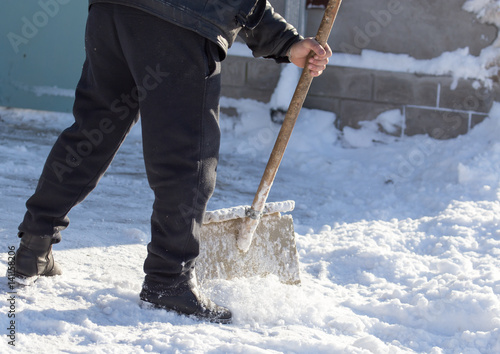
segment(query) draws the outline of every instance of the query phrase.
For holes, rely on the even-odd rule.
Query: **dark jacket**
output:
[[[301,39],[295,28],[286,22],[279,14],[275,13],[273,7],[265,0],[89,0],[90,5],[97,3],[112,3],[130,6],[140,9],[185,28],[194,31],[218,44],[223,51],[223,57],[225,57],[229,48],[233,44],[238,34],[243,39],[256,57],[272,58],[279,62],[289,62],[286,53],[290,46]]]

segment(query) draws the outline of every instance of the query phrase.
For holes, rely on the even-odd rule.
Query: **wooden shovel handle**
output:
[[[245,218],[242,227],[238,236],[238,246],[242,251],[246,252],[250,245],[256,228],[259,222],[259,217],[263,210],[268,196],[284,154],[300,111],[306,97],[313,78],[310,74],[307,64],[315,52],[311,51],[308,56],[305,65],[286,114],[269,160],[264,172],[249,213],[250,217]],[[329,0],[322,20],[319,29],[315,38],[322,46],[326,45],[329,36],[341,4],[342,0]]]

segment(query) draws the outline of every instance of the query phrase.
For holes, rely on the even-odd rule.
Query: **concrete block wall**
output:
[[[245,57],[230,56],[223,62],[222,69],[222,95],[226,97],[237,98],[250,98],[264,102],[268,102],[278,82],[281,66],[269,60],[249,58]]]
[[[314,80],[304,107],[333,111],[337,116],[337,128],[342,129],[346,126],[358,128],[361,120],[372,120],[385,111],[399,108],[404,118],[400,135],[428,134],[439,139],[451,138],[466,133],[476,124],[485,118],[495,99],[500,99],[500,86],[496,85],[491,89],[477,88],[473,80],[460,80],[456,88],[452,89],[453,79],[447,76],[432,76],[335,66],[329,66],[322,77]],[[468,46],[472,55],[476,55],[496,39],[498,31],[497,27],[479,23],[474,15],[462,10],[463,0],[448,0],[444,2],[405,0],[350,0],[343,3],[329,41],[334,51],[358,54],[364,49],[391,53],[408,54],[417,59],[429,59],[437,57],[446,51],[451,51]],[[230,97],[247,97],[268,103],[278,81],[281,67],[269,60],[229,56],[223,66],[223,95]],[[306,36],[313,36],[322,17],[322,9],[314,8],[307,11]],[[282,1],[272,1],[278,12],[282,12],[286,4]]]
[[[305,107],[312,107],[335,112],[338,116],[336,123],[338,128],[343,129],[346,125],[358,129],[360,121],[376,119],[378,115],[388,110],[399,109],[403,115],[402,130],[395,135],[406,135],[427,134],[435,138],[444,139],[467,133],[473,126],[483,120],[487,115],[495,99],[499,99],[497,90],[476,87],[475,82],[468,80],[460,80],[456,88],[452,89],[453,85],[452,78],[444,76],[419,76],[412,74],[377,71],[355,68],[331,67],[324,74],[324,80],[318,80],[311,86],[310,93],[305,103]]]
[[[282,66],[271,60],[234,56],[229,55],[223,63],[222,68],[222,96],[234,98],[249,98],[264,102],[268,102],[278,82]],[[284,16],[288,11],[286,10],[287,0],[270,0],[271,3],[276,11]],[[237,42],[244,43],[240,38]],[[302,2],[295,0],[293,3]],[[226,109],[222,106],[222,110]]]
[[[469,47],[470,53],[476,56],[485,47],[493,43],[497,36],[498,30],[495,26],[480,23],[474,14],[461,9],[466,0],[431,1],[427,0],[349,0],[343,1],[332,32],[329,43],[334,51],[358,54],[365,49],[375,50],[381,52],[408,54],[417,59],[430,59],[438,56],[447,51],[453,51],[459,48]],[[320,8],[308,9],[308,17],[306,35],[314,35],[324,11]]]

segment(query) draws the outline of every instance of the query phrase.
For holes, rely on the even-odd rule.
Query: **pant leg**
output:
[[[218,107],[220,88],[220,74],[208,77],[191,75],[186,77],[172,78],[177,84],[169,99],[158,106],[152,105],[144,109],[142,121],[145,159],[148,178],[155,195],[155,199],[151,221],[151,242],[148,246],[148,255],[144,267],[148,280],[166,282],[166,276],[181,276],[178,280],[191,278],[195,260],[199,253],[199,234],[207,204],[215,188],[220,138],[218,122]],[[169,111],[170,119],[162,121],[162,138],[155,142],[147,139],[148,134],[157,127],[156,118]],[[169,144],[162,144],[167,139]],[[209,47],[217,45],[208,43]],[[198,47],[203,51],[203,46]]]
[[[183,29],[139,10],[123,6],[98,4],[91,7],[88,28],[96,29],[87,38],[87,56],[92,73],[80,82],[75,105],[76,124],[63,134],[50,155],[37,192],[29,201],[30,209],[20,229],[29,232],[29,226],[57,231],[67,226],[66,213],[94,188],[135,119],[139,102],[142,118],[144,157],[148,180],[155,196],[151,221],[152,236],[144,266],[146,281],[174,285],[191,277],[195,259],[199,252],[199,234],[204,211],[214,188],[220,136],[218,124],[218,105],[220,93],[220,60],[217,46],[194,32]],[[85,158],[67,161],[69,154],[67,146],[78,152],[78,144],[89,139],[87,132],[99,128],[99,122],[111,115],[117,126],[109,135],[120,139],[111,139],[98,143]],[[100,53],[115,52],[116,62],[104,62]],[[57,174],[54,170],[53,165],[69,166],[72,171]],[[116,46],[108,49],[101,36],[114,38]],[[122,74],[126,67],[133,79]],[[49,195],[58,195],[52,202],[47,201]],[[102,69],[96,74],[95,65]],[[56,226],[49,227],[51,221]]]
[[[85,36],[86,58],[81,78],[77,86],[74,107],[75,123],[61,134],[52,149],[48,157],[34,195],[27,202],[27,211],[19,229],[21,233],[28,233],[39,236],[49,236],[60,240],[59,232],[70,224],[67,215],[71,208],[83,200],[95,187],[109,165],[131,127],[137,119],[138,102],[132,98],[128,98],[136,85],[122,52],[111,13],[101,6],[92,6],[89,12]]]
[[[191,278],[195,260],[199,253],[199,233],[207,203],[214,190],[220,138],[218,119],[220,88],[220,63],[218,46],[193,32],[182,28],[145,13],[136,13],[132,22],[128,16],[123,16],[123,21],[117,27],[121,38],[128,38],[123,44],[123,50],[141,92],[140,104],[144,157],[148,180],[155,197],[151,222],[151,241],[148,246],[148,255],[144,265],[147,283],[159,283],[173,285]]]

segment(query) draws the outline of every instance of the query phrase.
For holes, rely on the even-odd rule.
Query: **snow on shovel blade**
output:
[[[296,247],[292,216],[280,214],[294,209],[294,201],[274,203],[267,203],[248,252],[241,252],[237,245],[237,237],[243,221],[246,217],[245,212],[249,207],[243,206],[207,212],[201,232],[200,247],[200,254],[197,260],[196,273],[200,282],[206,279],[229,279],[243,277],[275,275],[284,283],[291,284],[299,284],[300,280],[298,256]]]

